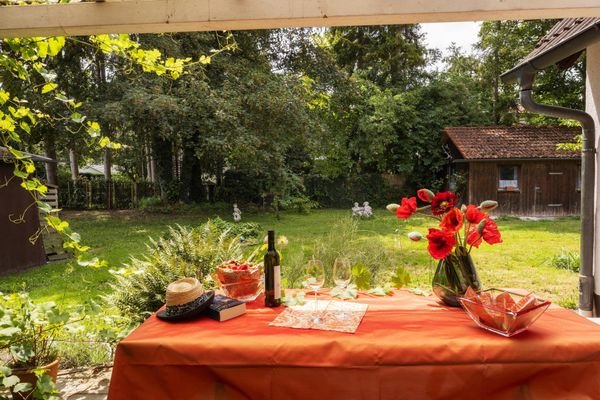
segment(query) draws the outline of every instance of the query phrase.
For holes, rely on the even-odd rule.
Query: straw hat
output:
[[[205,292],[199,281],[195,278],[184,278],[169,284],[166,291],[166,305],[165,309],[158,312],[156,317],[166,320],[175,321],[192,319],[200,316],[205,309],[210,305],[214,297],[214,291]]]

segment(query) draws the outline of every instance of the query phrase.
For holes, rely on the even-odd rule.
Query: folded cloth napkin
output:
[[[271,326],[286,327],[302,329],[314,329],[354,333],[357,329],[363,317],[367,310],[368,305],[354,302],[308,300],[302,305],[288,307],[273,320],[269,325]]]

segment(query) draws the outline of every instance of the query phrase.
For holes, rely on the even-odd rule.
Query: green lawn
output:
[[[551,267],[550,259],[562,249],[578,252],[579,246],[579,221],[575,219],[564,219],[552,221],[524,221],[501,218],[498,222],[505,243],[492,246],[484,244],[472,254],[484,287],[516,287],[529,289],[564,306],[576,307],[578,274]],[[135,211],[70,213],[64,214],[74,229],[81,234],[85,243],[92,246],[91,253],[107,260],[112,268],[118,268],[132,256],[143,255],[149,237],[159,237],[171,224],[198,225],[211,216],[218,215],[214,211],[192,213],[183,215],[145,214]],[[65,304],[74,304],[106,293],[111,276],[108,268],[94,269],[81,267],[72,261],[50,263],[22,274],[0,277],[0,292],[14,291],[22,287],[29,291],[34,299],[53,300]],[[426,250],[426,242],[412,242],[405,236],[409,231],[418,230],[425,233],[432,220],[415,218],[402,222],[384,210],[376,210],[376,218],[359,222],[358,241],[364,241],[371,248],[379,248],[388,250],[389,263],[406,267],[411,273],[411,287],[427,288],[436,265],[430,258]],[[328,234],[338,220],[349,215],[349,210],[317,210],[308,215],[284,213],[279,221],[273,214],[244,213],[244,222],[258,222],[265,230],[272,228],[289,239],[289,244],[283,251],[283,269],[287,268],[284,262],[300,255],[311,254],[315,244]],[[227,213],[220,216],[231,221],[231,216]]]

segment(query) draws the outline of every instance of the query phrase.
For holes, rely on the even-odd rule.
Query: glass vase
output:
[[[439,261],[438,265],[433,278],[432,289],[436,296],[446,304],[453,307],[459,307],[461,306],[458,300],[459,297],[463,296],[469,286],[476,291],[481,290],[481,284],[472,259],[470,255],[464,247],[457,247],[455,251],[451,253],[445,258]]]

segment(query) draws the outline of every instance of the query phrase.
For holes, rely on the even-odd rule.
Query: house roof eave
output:
[[[566,158],[498,158],[476,159],[456,159],[452,160],[452,163],[460,163],[483,162],[511,162],[534,161],[580,161],[582,157],[568,157],[570,158],[564,157]]]
[[[57,163],[57,161],[53,159],[47,157],[26,152],[22,152],[25,157],[34,161],[49,163]],[[14,157],[10,151],[5,147],[0,146],[0,161],[9,160],[13,160]]]
[[[572,55],[585,50],[590,45],[600,41],[600,19],[581,32],[566,40],[558,43],[541,52],[533,57],[528,56],[520,63],[500,76],[503,82],[507,83],[519,80],[522,76],[540,71],[567,58]]]

